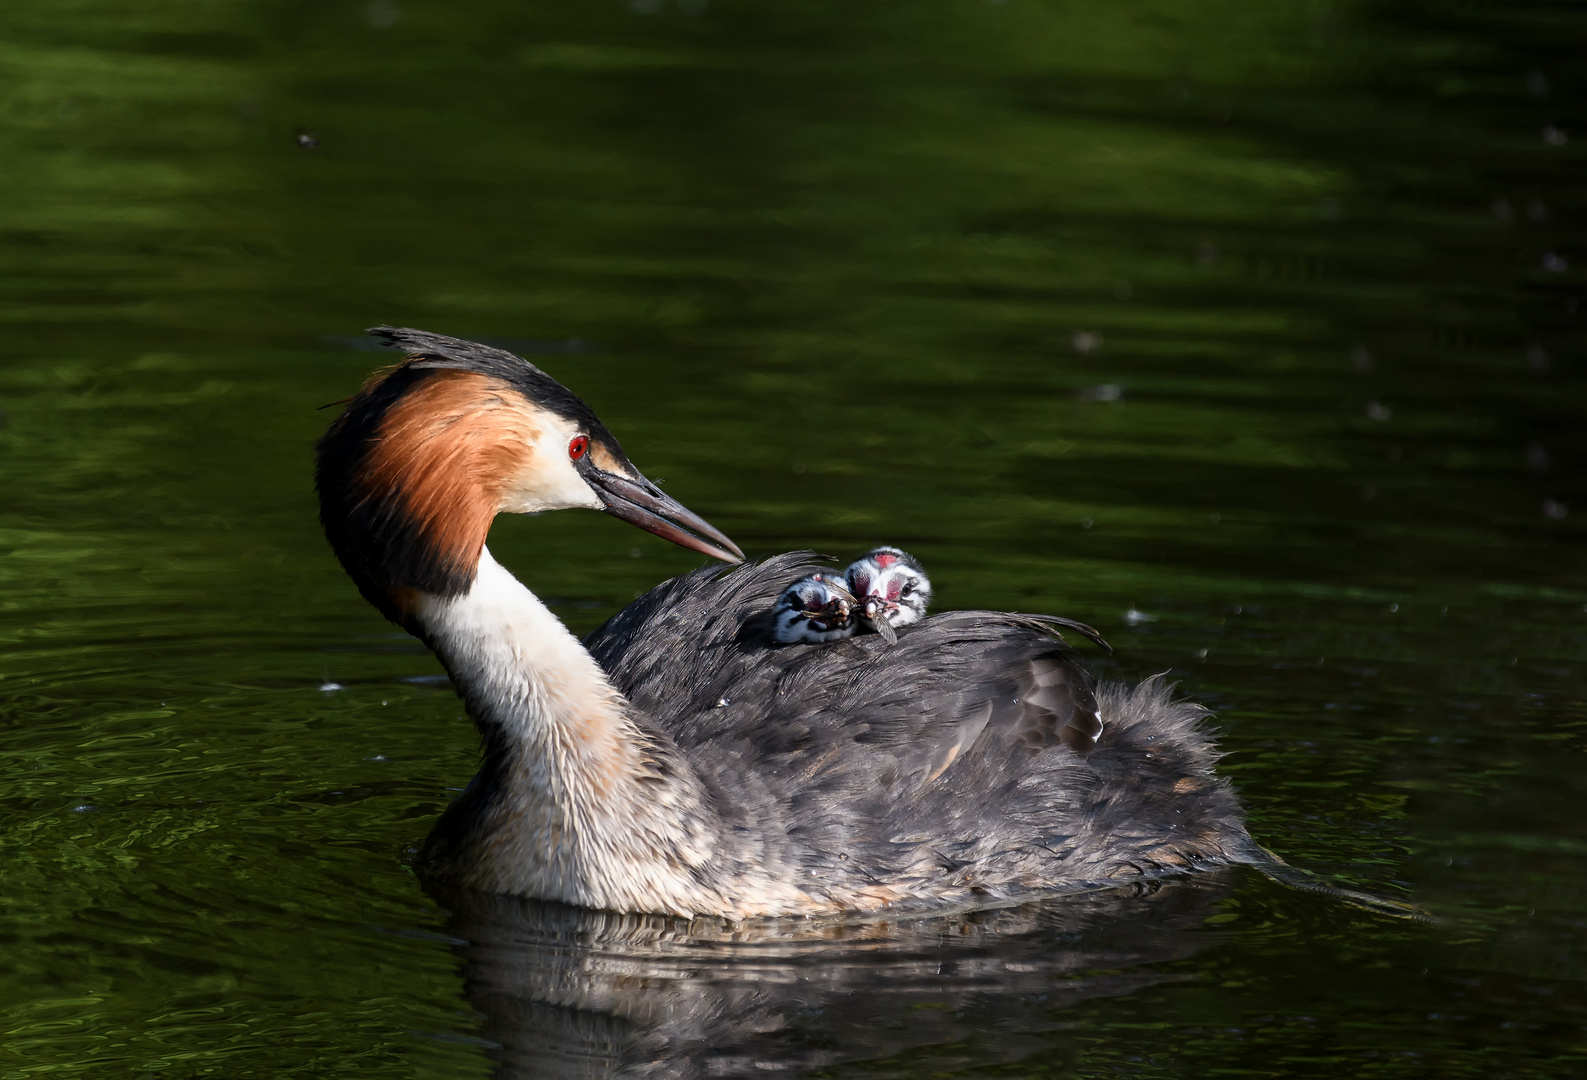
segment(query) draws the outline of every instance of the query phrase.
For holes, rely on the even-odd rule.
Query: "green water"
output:
[[[1537,3],[1130,2],[601,3],[10,0],[0,7],[0,963],[0,1078],[557,1075],[1586,1076],[1587,582],[1583,333],[1587,8]],[[940,606],[1050,610],[1095,623],[1118,649],[1098,670],[1124,678],[1170,669],[1186,694],[1213,707],[1258,840],[1330,880],[1425,906],[1436,925],[1396,922],[1245,873],[995,915],[732,943],[713,931],[425,894],[404,860],[476,763],[474,735],[431,658],[362,603],[319,537],[310,482],[310,443],[382,355],[353,347],[380,321],[508,342],[586,396],[645,471],[755,554],[808,546],[846,557],[883,540],[911,547],[931,570]],[[695,558],[603,515],[568,513],[497,523],[491,548],[581,632]]]

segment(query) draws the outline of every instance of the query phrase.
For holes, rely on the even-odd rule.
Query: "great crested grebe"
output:
[[[846,639],[865,627],[880,633],[889,643],[897,641],[896,627],[918,623],[925,615],[931,594],[931,585],[919,563],[899,549],[883,545],[850,564],[841,580],[827,572],[816,572],[797,581],[782,594],[773,609],[773,637],[780,643],[821,643]]]
[[[884,631],[917,623],[925,618],[932,594],[932,587],[918,559],[895,547],[881,545],[846,567],[845,576],[850,589],[861,602],[861,617],[891,640],[897,637]]]
[[[1056,619],[969,610],[936,614],[890,644],[871,634],[828,645],[776,646],[766,614],[789,580],[818,569],[797,553],[725,570],[704,568],[662,583],[580,642],[484,546],[495,514],[579,507],[603,510],[691,549],[731,563],[743,557],[731,540],[645,480],[587,406],[544,372],[506,351],[409,329],[373,329],[409,358],[369,379],[318,444],[317,480],[326,535],[365,598],[435,650],[484,737],[481,771],[435,825],[415,866],[430,882],[627,912],[769,916],[949,905],[978,906],[1220,864],[1270,859],[1247,835],[1236,794],[1213,773],[1217,752],[1199,727],[1204,709],[1172,698],[1162,680],[1098,687],[1051,631]]]
[[[780,643],[821,643],[845,639],[867,627],[881,634],[888,643],[897,641],[896,629],[924,620],[932,594],[932,585],[917,559],[895,547],[881,546],[848,565],[841,581],[826,571],[811,573],[788,587],[773,609],[773,638]],[[1002,616],[1039,621],[1044,631],[1066,645],[1059,628],[1070,628],[1110,653],[1112,649],[1095,629],[1079,621],[1048,615],[1006,615]]]
[[[859,601],[857,622],[880,633],[889,643],[897,641],[896,628],[915,624],[925,618],[932,593],[931,583],[917,560],[895,547],[883,546],[874,549],[850,565],[845,572],[845,577]]]
[[[818,571],[807,575],[790,585],[778,599],[772,610],[774,640],[782,644],[821,643],[847,639],[859,629],[858,601],[849,588],[848,583],[827,572]]]

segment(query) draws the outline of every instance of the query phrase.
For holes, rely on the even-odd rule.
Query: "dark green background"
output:
[[[309,448],[339,400],[387,357],[355,348],[361,328],[381,321],[508,342],[587,398],[645,471],[756,554],[808,546],[846,558],[879,541],[911,547],[932,571],[940,606],[1055,611],[1095,623],[1119,650],[1098,668],[1122,677],[1171,670],[1189,696],[1214,706],[1259,841],[1333,880],[1423,904],[1443,921],[1416,927],[1242,876],[1159,980],[1062,1008],[1014,1051],[991,1020],[959,1048],[837,1052],[904,1075],[997,1065],[997,1075],[1576,1076],[1587,1071],[1584,695],[1587,691],[1582,312],[1587,9],[1578,4],[1187,0],[527,3],[11,0],[0,6],[0,1057],[0,1077],[483,1076],[492,1065],[439,901],[423,894],[403,859],[475,764],[475,740],[432,660],[360,601],[318,535]],[[601,515],[500,521],[492,549],[581,632],[695,558]],[[952,1009],[970,992],[948,973],[911,984]]]

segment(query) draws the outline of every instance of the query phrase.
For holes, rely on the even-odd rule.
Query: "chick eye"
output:
[[[570,459],[576,461],[582,458],[587,452],[589,441],[587,436],[583,435],[577,435],[569,442],[568,453]]]
[[[915,589],[915,585],[912,581],[904,584],[900,592],[900,595],[906,597],[912,594]]]

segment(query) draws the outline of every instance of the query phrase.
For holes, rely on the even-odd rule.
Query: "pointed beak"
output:
[[[636,480],[591,467],[580,471],[604,503],[606,512],[679,545],[726,562],[736,563],[744,561],[744,554],[731,539],[702,518],[666,495],[643,477]]]
[[[846,621],[851,617],[851,613],[858,609],[859,601],[852,593],[828,577],[825,582],[827,588],[835,595],[835,599],[829,602],[828,607],[832,613]],[[827,612],[812,613],[812,617],[819,618]]]
[[[867,597],[860,611],[860,617],[890,644],[896,644],[898,637],[896,631],[886,617],[886,602],[877,597]]]

